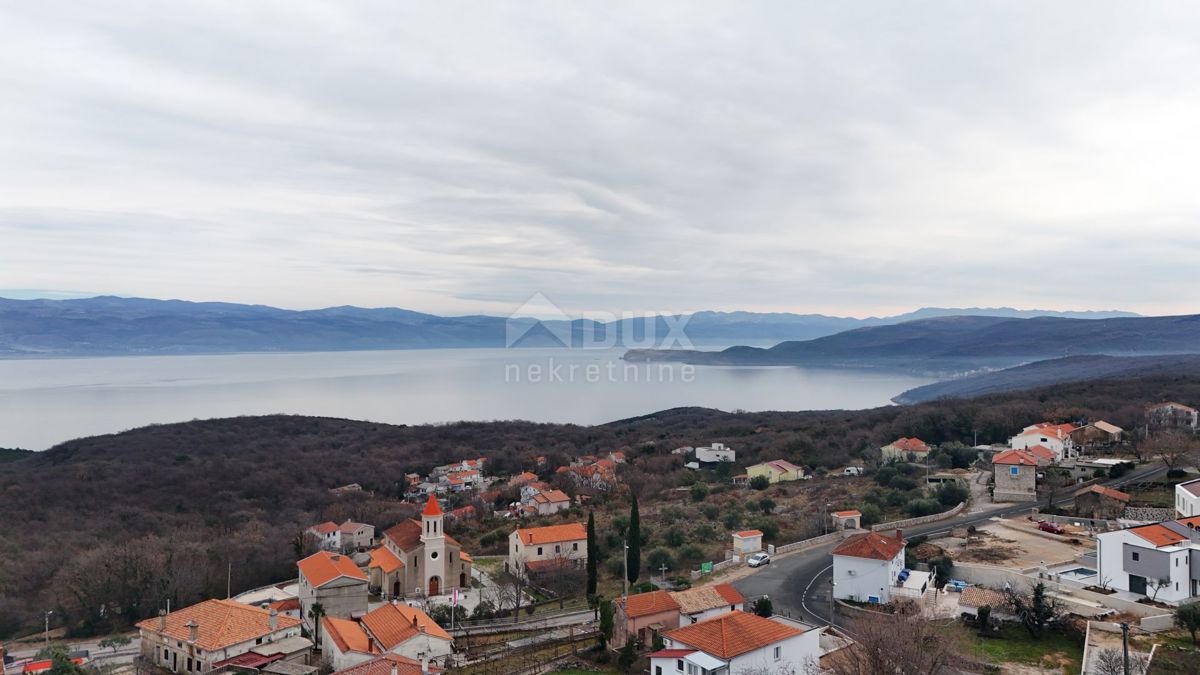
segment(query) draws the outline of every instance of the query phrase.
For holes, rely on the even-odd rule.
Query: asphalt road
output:
[[[747,599],[766,595],[770,597],[775,612],[820,625],[829,623],[830,582],[832,574],[831,552],[836,544],[830,544],[774,560],[754,574],[732,583]],[[995,517],[1003,517],[1026,512],[1042,502],[1026,502],[1015,504],[1009,504],[990,510],[960,515],[952,518],[905,529],[905,536],[929,535],[984,522]],[[1110,486],[1118,486],[1147,479],[1166,470],[1164,466],[1151,466],[1131,473],[1117,480],[1104,483]],[[1055,501],[1060,504],[1072,501],[1074,496],[1069,494],[1065,498]]]

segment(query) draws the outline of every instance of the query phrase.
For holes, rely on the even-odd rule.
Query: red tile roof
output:
[[[396,654],[386,654],[372,660],[335,672],[333,675],[422,675],[421,662]],[[438,667],[429,666],[429,672],[434,673],[441,672]]]
[[[443,513],[437,500],[435,494],[430,494],[427,502],[422,513],[423,516],[430,517],[442,515]]]
[[[671,593],[672,598],[678,603],[680,613],[693,614],[721,607],[727,607],[731,605],[738,605],[744,603],[744,597],[731,585],[727,583],[710,586],[702,586]]]
[[[302,560],[297,563],[300,572],[314,588],[320,587],[338,578],[346,577],[366,582],[367,578],[349,556],[334,554],[327,551],[321,551]]]
[[[300,625],[300,620],[282,615],[277,617],[277,629],[273,632],[269,626],[270,611],[233,601],[212,599],[172,612],[165,617],[166,628],[162,633],[178,641],[189,641],[190,629],[187,624],[196,622],[198,637],[196,644],[203,650],[210,651],[222,649]],[[159,634],[159,618],[151,618],[138,623],[139,628]]]
[[[680,611],[680,606],[669,592],[661,590],[631,595],[624,599],[626,617],[631,618],[646,616],[670,611],[675,612]]]
[[[1088,493],[1095,493],[1126,503],[1130,501],[1131,495],[1115,489],[1100,485],[1092,485],[1077,492],[1075,496],[1079,496]]]
[[[570,523],[568,524],[531,528],[521,528],[517,530],[519,540],[525,545],[533,545],[587,539],[586,529],[582,523]]]
[[[1036,466],[1037,462],[1037,457],[1023,450],[1015,449],[1011,449],[999,453],[993,457],[992,463],[1002,465],[1025,465]]]
[[[390,650],[396,646],[423,633],[446,640],[452,640],[451,636],[425,613],[419,609],[399,604],[386,604],[362,616],[361,622],[366,629],[385,650]]]
[[[804,633],[797,628],[741,611],[733,611],[716,617],[667,632],[665,636],[673,641],[693,647],[717,658],[728,659],[765,647],[780,641]]]
[[[681,658],[696,652],[696,650],[692,649],[665,649],[647,654],[647,658]]]
[[[1041,445],[1035,445],[1024,449],[1029,453],[1039,458],[1050,461],[1053,461],[1058,456],[1051,450]]]
[[[861,511],[857,510],[848,510],[846,511],[839,511],[833,512],[833,516],[842,518],[849,517],[862,516]]]
[[[854,557],[881,560],[893,560],[905,547],[905,540],[894,537],[890,537],[877,532],[869,532],[854,535],[846,539],[833,549],[832,554]]]
[[[414,520],[408,520],[397,524],[384,532],[384,537],[391,541],[403,552],[413,551],[421,544],[420,540],[422,532],[422,522]],[[443,534],[447,543],[461,548],[460,544],[449,534]]]
[[[281,613],[288,611],[294,611],[302,609],[298,598],[290,598],[270,603],[269,608]]]
[[[1129,531],[1149,541],[1157,547],[1166,546],[1179,543],[1188,539],[1188,538],[1173,531],[1160,524],[1157,523],[1133,528],[1131,527]]]
[[[920,453],[929,452],[928,444],[918,438],[911,438],[903,437],[890,444],[898,449],[907,452]]]
[[[744,538],[763,536],[763,531],[755,529],[753,530],[747,530],[736,532],[733,536]]]
[[[374,648],[370,638],[357,621],[327,616],[322,618],[322,626],[339,651],[344,654],[351,651],[366,653],[378,653],[378,650]]]
[[[384,573],[390,573],[405,566],[403,561],[393,553],[390,549],[385,546],[381,546],[371,552],[368,568],[378,568]]]

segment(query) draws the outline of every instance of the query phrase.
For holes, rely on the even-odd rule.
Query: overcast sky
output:
[[[151,2],[13,2],[0,6],[0,296],[44,291],[262,303],[299,308],[346,304],[405,307],[443,313],[504,313],[538,291],[570,311],[774,310],[859,315],[894,313],[926,305],[1195,312],[1200,263],[1200,4],[1104,2],[520,2]]]

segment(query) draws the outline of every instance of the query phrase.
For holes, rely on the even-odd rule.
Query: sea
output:
[[[411,350],[116,357],[0,360],[0,447],[42,450],[73,438],[117,432],[151,424],[233,416],[281,413],[338,417],[397,424],[443,423],[464,420],[522,420],[585,424],[603,423],[682,406],[699,406],[731,411],[858,409],[887,405],[900,392],[935,381],[928,377],[878,371],[774,367],[695,366],[676,363],[632,363],[621,361],[622,349],[435,349]]]

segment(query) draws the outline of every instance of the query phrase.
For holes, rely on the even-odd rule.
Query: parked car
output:
[[[1042,531],[1052,533],[1058,535],[1065,535],[1066,533],[1065,529],[1054,523],[1047,521],[1042,521],[1038,523],[1038,529]]]
[[[758,567],[764,565],[770,564],[770,556],[764,552],[761,552],[754,554],[747,559],[747,563],[749,567]]]

